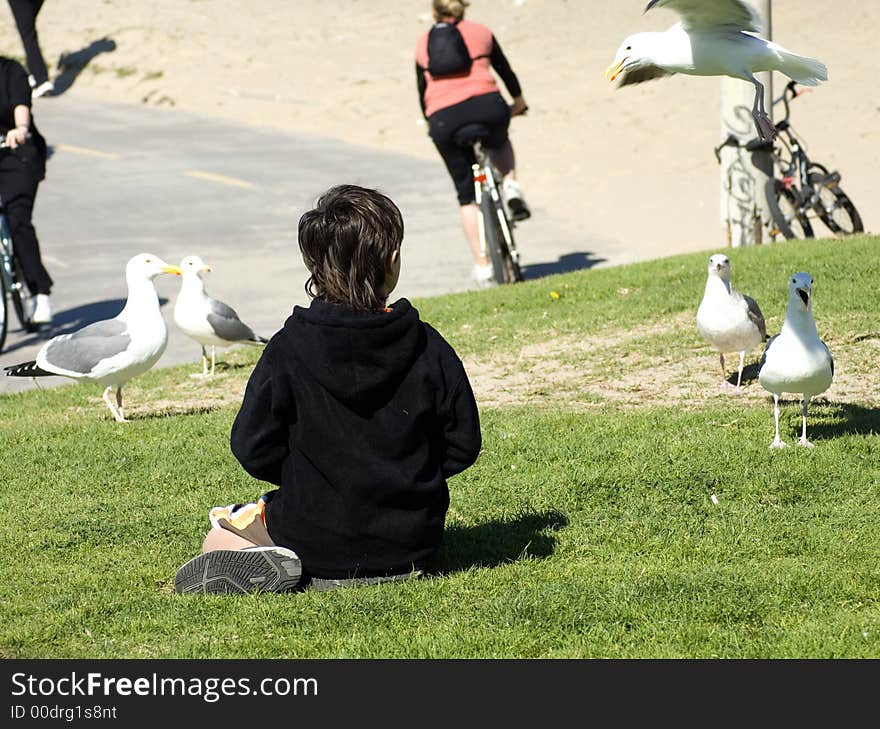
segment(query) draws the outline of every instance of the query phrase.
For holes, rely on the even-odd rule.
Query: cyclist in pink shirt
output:
[[[492,32],[484,25],[463,19],[467,0],[433,0],[434,27],[419,38],[415,53],[417,81],[422,111],[429,124],[429,133],[454,182],[460,206],[462,227],[475,260],[473,275],[479,285],[490,285],[493,280],[491,263],[480,248],[477,207],[475,203],[472,167],[475,161],[472,149],[458,146],[453,139],[455,132],[466,124],[483,122],[491,131],[485,143],[493,162],[504,177],[504,190],[512,217],[517,221],[531,216],[516,179],[514,152],[508,134],[509,118],[523,113],[528,108],[518,81]],[[493,69],[503,81],[514,103],[509,106],[503,98],[493,75]]]

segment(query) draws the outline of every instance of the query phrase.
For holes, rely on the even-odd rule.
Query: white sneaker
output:
[[[523,197],[518,181],[511,179],[505,179],[503,183],[503,193],[506,200],[511,217],[515,221],[525,220],[530,217],[531,213]]]
[[[472,270],[472,277],[479,287],[483,288],[496,285],[493,268],[491,264],[484,265],[475,264]]]
[[[34,88],[32,92],[32,97],[37,98],[54,91],[54,85],[49,79]]]
[[[52,321],[52,311],[49,296],[45,294],[38,294],[31,299],[32,307],[31,322],[35,324],[50,324]]]

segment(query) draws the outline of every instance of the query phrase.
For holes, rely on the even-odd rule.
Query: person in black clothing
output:
[[[49,80],[47,67],[40,47],[36,29],[36,19],[44,0],[8,0],[10,8],[13,14],[25,51],[27,68],[30,73],[30,85],[34,89],[33,94],[35,98],[54,91],[54,84]]]
[[[0,150],[0,198],[13,241],[16,256],[22,268],[27,286],[32,295],[30,317],[34,324],[49,324],[52,318],[49,296],[53,282],[42,262],[39,244],[32,220],[32,214],[40,181],[44,179],[47,153],[46,142],[35,125],[31,108],[31,93],[25,69],[14,59],[0,57],[0,132],[6,147]]]
[[[232,452],[250,476],[277,486],[255,503],[214,508],[202,554],[181,567],[174,581],[178,592],[282,591],[309,584],[319,589],[407,578],[420,574],[441,543],[449,500],[447,479],[474,464],[482,445],[478,410],[466,372],[454,350],[435,329],[420,320],[418,311],[404,297],[387,306],[387,299],[398,281],[404,225],[399,208],[387,197],[375,190],[344,184],[327,191],[299,221],[298,243],[310,275],[305,288],[312,298],[309,308],[297,307],[267,345],[250,377],[230,438]]]

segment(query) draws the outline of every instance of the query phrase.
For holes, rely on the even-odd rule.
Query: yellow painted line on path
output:
[[[209,172],[197,170],[184,172],[185,175],[193,178],[205,180],[230,186],[246,189],[257,189],[258,186],[253,183],[243,180]]]
[[[93,149],[65,144],[58,144],[54,146],[59,150],[70,153],[107,159],[118,159],[122,155],[115,153],[111,153]]]

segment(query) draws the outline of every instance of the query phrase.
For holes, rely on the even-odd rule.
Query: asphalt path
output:
[[[46,178],[40,187],[34,217],[45,263],[55,282],[52,295],[55,318],[51,330],[31,335],[19,329],[13,315],[0,367],[31,360],[49,336],[70,332],[92,322],[119,314],[126,297],[124,266],[131,256],[147,251],[175,264],[186,255],[199,254],[214,270],[206,276],[207,293],[230,304],[257,333],[267,337],[280,328],[295,304],[308,305],[304,285],[307,275],[296,242],[297,221],[323,191],[340,182],[380,188],[400,206],[405,223],[401,278],[393,296],[420,297],[472,289],[470,256],[459,227],[457,206],[450,181],[439,157],[434,162],[315,137],[240,126],[175,110],[102,103],[67,95],[35,99],[34,118],[51,149]],[[532,218],[516,228],[526,279],[615,261],[580,225],[558,223],[535,208]],[[157,366],[200,361],[200,347],[175,327],[171,310],[181,281],[176,276],[159,276],[155,282],[169,328],[168,348]],[[0,377],[0,393],[34,388],[29,379]],[[41,380],[42,385],[62,384],[70,380],[52,377]]]

